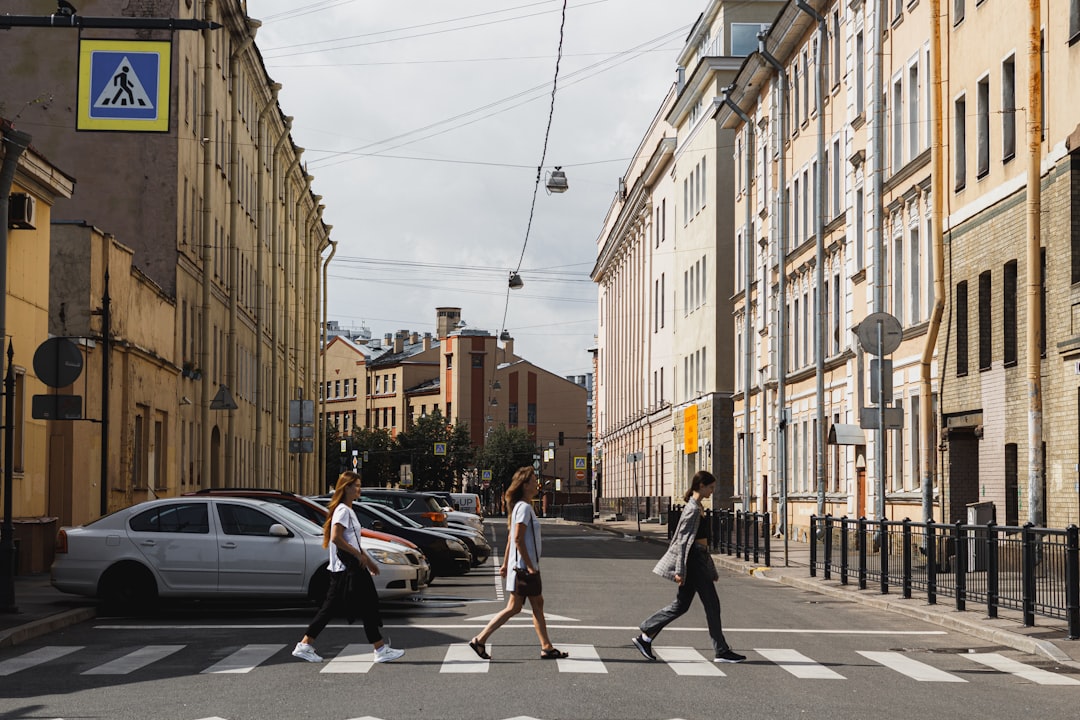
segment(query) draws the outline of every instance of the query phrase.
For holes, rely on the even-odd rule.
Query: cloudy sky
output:
[[[285,113],[294,117],[293,138],[301,148],[339,249],[330,269],[329,318],[347,326],[366,325],[376,338],[399,329],[434,331],[436,306],[460,306],[466,325],[494,332],[509,329],[520,355],[559,375],[590,373],[596,323],[596,288],[588,278],[596,257],[596,242],[618,183],[675,75],[676,56],[707,0],[568,0],[554,112],[550,97],[560,39],[563,0],[248,0],[248,15],[264,22],[256,38],[271,77],[284,85],[279,99]],[[563,166],[571,189],[563,195],[547,195],[543,181],[554,166]],[[508,293],[508,273],[519,266],[525,288]],[[551,122],[539,191],[533,196],[550,114]]]

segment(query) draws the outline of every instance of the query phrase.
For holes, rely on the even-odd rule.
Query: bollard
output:
[[[966,591],[967,557],[966,536],[963,531],[963,522],[958,520],[953,527],[954,552],[954,565],[956,592],[955,606],[958,611],[966,610]]]
[[[910,599],[912,595],[912,552],[910,520],[904,517],[902,529],[902,597]]]
[[[759,548],[760,528],[759,526],[760,514],[755,512],[752,516],[752,535],[753,561],[757,564],[759,561]]]
[[[764,532],[763,536],[764,540],[764,554],[765,558],[764,563],[766,567],[771,567],[771,518],[770,513],[766,512],[764,515]]]
[[[936,527],[931,520],[926,523],[926,544],[927,566],[927,600],[928,604],[932,605],[936,604],[937,559],[936,544]]]
[[[1037,591],[1035,574],[1036,558],[1036,537],[1033,523],[1026,523],[1022,529],[1022,575],[1023,593],[1022,608],[1024,625],[1028,627],[1035,626],[1035,614],[1034,609]]]
[[[987,523],[986,544],[987,602],[987,608],[988,618],[998,618],[999,584],[998,570],[999,564],[998,532],[994,522]]]
[[[751,524],[747,513],[743,513],[743,520],[742,555],[744,561],[749,562],[750,558],[750,542]]]
[[[811,515],[809,529],[809,541],[810,563],[809,561],[810,577],[817,577],[817,545],[816,541],[817,531],[817,515]]]
[[[1073,640],[1080,639],[1080,529],[1075,524],[1069,526],[1066,530],[1066,613],[1068,624],[1068,639]]]
[[[832,546],[832,529],[833,521],[831,515],[827,514],[824,519],[824,535],[823,539],[824,547],[824,580],[831,580]]]
[[[879,545],[880,592],[880,594],[888,594],[889,590],[889,553],[891,545],[888,529],[888,521],[883,516],[880,520],[879,536],[880,540]]]
[[[841,585],[848,585],[849,538],[848,518],[845,516],[841,518],[841,548],[840,552],[841,572]]]
[[[866,542],[867,524],[865,517],[860,517],[857,524],[858,532],[857,540],[858,562],[858,583],[859,589],[867,589],[867,574],[866,570],[867,554]]]

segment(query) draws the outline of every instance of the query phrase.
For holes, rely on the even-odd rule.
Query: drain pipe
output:
[[[933,522],[933,502],[935,449],[932,442],[934,425],[931,377],[931,368],[944,309],[943,207],[944,183],[941,81],[941,35],[939,22],[931,22],[930,71],[935,74],[931,77],[931,162],[932,172],[931,195],[931,218],[932,226],[931,243],[935,297],[920,365],[920,386],[919,411],[923,422],[920,428],[922,457],[921,470],[921,496],[924,522]],[[941,17],[941,0],[930,0],[930,18]]]
[[[817,21],[819,34],[815,50],[816,60],[815,86],[818,121],[816,174],[814,181],[817,187],[815,229],[816,238],[815,299],[817,321],[814,328],[817,426],[815,435],[817,508],[818,517],[825,515],[825,446],[824,377],[826,306],[827,299],[824,295],[824,274],[825,178],[824,174],[825,136],[824,98],[825,87],[822,45],[828,31],[826,19],[803,0],[796,0],[796,7]]]
[[[1026,206],[1027,253],[1027,301],[1028,315],[1026,344],[1028,400],[1028,521],[1037,526],[1044,524],[1043,468],[1043,408],[1041,375],[1042,303],[1041,216],[1041,167],[1042,107],[1041,0],[1029,0],[1029,93],[1027,118],[1028,140],[1027,197]]]
[[[774,453],[780,489],[779,513],[780,517],[780,530],[784,539],[784,560],[787,567],[789,559],[787,509],[788,476],[787,459],[786,385],[787,379],[787,335],[786,253],[789,241],[789,210],[786,186],[786,155],[783,147],[789,132],[789,118],[787,113],[788,77],[785,67],[766,49],[767,31],[758,34],[758,51],[760,56],[777,71],[778,89],[776,103],[779,127],[778,185],[774,202],[774,217],[778,219],[774,226],[778,275],[776,354],[777,381],[776,446]]]
[[[212,203],[216,200],[217,196],[213,189],[214,147],[214,136],[217,131],[212,114],[215,84],[212,30],[202,30],[204,83],[203,90],[203,125],[201,134],[203,162],[202,192],[203,198],[201,270],[200,329],[199,365],[203,374],[200,385],[199,411],[201,447],[199,488],[213,487],[211,448],[212,435],[210,418],[211,384],[218,377],[211,374],[211,294],[214,244]],[[212,0],[204,0],[203,7],[204,20],[211,21]],[[219,137],[218,142],[225,140]]]
[[[321,308],[322,312],[319,380],[321,412],[319,413],[318,430],[316,434],[316,439],[319,444],[319,462],[318,467],[319,485],[316,489],[320,493],[328,484],[328,479],[325,472],[326,464],[326,399],[325,385],[326,377],[326,359],[325,352],[327,341],[327,303],[328,287],[327,283],[328,267],[337,250],[337,242],[328,238],[325,240],[330,249],[330,253],[323,261],[322,267],[321,298]]]
[[[751,199],[751,193],[754,164],[755,130],[753,120],[729,98],[733,85],[722,90],[721,102],[729,107],[744,123],[747,129],[747,141],[744,155],[746,167],[745,221],[744,238],[745,247],[744,258],[744,363],[743,381],[744,391],[744,468],[745,488],[748,492],[753,490],[751,421],[750,398],[752,387],[752,361],[753,357],[751,303],[750,295],[753,278],[753,242],[749,235],[752,222],[753,209]]]

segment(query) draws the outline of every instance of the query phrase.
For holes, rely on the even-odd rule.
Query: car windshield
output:
[[[425,527],[393,509],[381,504],[364,502],[362,505],[374,514],[380,515],[385,519],[395,524],[410,528],[421,529]]]
[[[421,501],[427,508],[428,511],[435,512],[443,512],[443,507],[437,499],[434,496],[424,495]]]

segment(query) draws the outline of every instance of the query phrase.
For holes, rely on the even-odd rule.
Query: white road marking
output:
[[[84,675],[125,675],[171,655],[185,647],[185,645],[148,645],[82,673]]]
[[[607,674],[607,669],[601,660],[594,645],[559,645],[559,649],[569,653],[570,657],[556,660],[560,673],[578,673]]]
[[[545,621],[568,622],[577,622],[579,621],[575,618],[544,612]],[[476,616],[466,619],[465,622],[487,623],[500,613],[497,612],[481,616]],[[532,617],[532,613],[524,608],[517,616],[511,618],[509,622],[518,621],[525,621],[529,622],[531,627]]]
[[[845,679],[842,675],[814,661],[805,655],[792,649],[763,649],[755,648],[755,651],[794,676],[803,679]]]
[[[340,674],[352,674],[367,673],[374,663],[374,649],[372,644],[347,644],[340,653],[328,662],[319,673]]]
[[[888,668],[896,671],[917,681],[930,682],[943,682],[966,683],[965,679],[951,674],[896,652],[856,651],[861,655]]]
[[[447,651],[440,669],[440,673],[457,673],[461,674],[472,673],[488,673],[491,661],[480,659],[467,643],[456,643],[448,646]],[[490,655],[493,646],[488,643],[487,648]]]
[[[1042,685],[1080,685],[1080,681],[1070,677],[1049,672],[1011,659],[997,653],[969,653],[962,655],[972,661],[985,665],[1001,672],[1012,674],[1034,683]]]
[[[241,674],[249,672],[273,655],[286,647],[285,645],[277,645],[252,644],[246,645],[217,663],[201,671],[201,674]]]
[[[84,646],[46,646],[7,660],[0,662],[0,676],[6,676],[59,658],[84,648]]]
[[[654,646],[653,651],[661,660],[668,664],[677,675],[686,676],[722,677],[726,676],[716,665],[695,649],[690,647],[662,647]]]
[[[778,628],[734,628],[724,627],[724,633],[833,635],[910,637],[915,636],[938,636],[947,635],[948,631],[927,630],[923,631],[830,629]],[[307,623],[276,623],[272,624],[205,624],[183,625],[94,625],[95,630],[121,631],[125,630],[138,631],[242,630],[249,629],[306,629]],[[482,628],[487,621],[497,613],[462,619],[459,623],[387,624],[383,627],[394,629],[441,630],[457,628]],[[548,624],[549,628],[627,632],[641,632],[637,626],[594,625],[573,625],[561,626]],[[667,627],[664,632],[708,632],[708,627]],[[560,622],[580,622],[576,619],[545,612],[545,619]],[[342,631],[362,631],[362,627],[348,625],[342,622],[328,625]],[[514,619],[531,622],[531,613],[524,610]],[[517,627],[512,624],[505,627]]]

